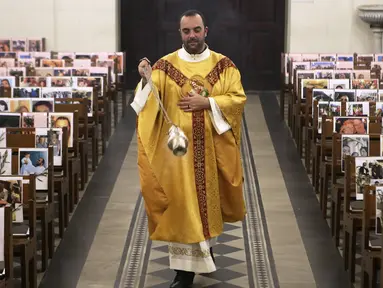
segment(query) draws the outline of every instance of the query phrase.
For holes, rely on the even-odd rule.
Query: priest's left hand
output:
[[[198,111],[208,109],[210,109],[210,103],[207,97],[202,96],[193,91],[184,96],[179,102],[178,105],[183,111],[188,112]]]

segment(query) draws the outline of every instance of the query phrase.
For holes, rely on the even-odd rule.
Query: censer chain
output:
[[[144,69],[145,79],[146,77],[147,82],[150,86],[152,91],[158,102],[162,111],[164,114],[165,119],[169,124],[174,125],[169,116],[163,105],[163,104],[160,98],[157,90],[152,80],[151,75],[151,68],[149,65],[147,69]]]

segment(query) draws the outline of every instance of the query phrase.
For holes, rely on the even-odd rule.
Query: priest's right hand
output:
[[[146,74],[149,73],[151,73],[150,68],[150,62],[147,58],[143,58],[140,62],[138,66],[138,70],[141,77],[145,80],[147,80],[146,78]]]

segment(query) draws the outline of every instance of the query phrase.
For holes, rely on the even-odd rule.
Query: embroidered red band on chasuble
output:
[[[210,236],[208,220],[208,216],[206,183],[205,162],[205,116],[204,111],[196,111],[192,113],[193,137],[193,146],[195,178],[195,182],[201,220],[203,228],[204,237],[209,238]],[[168,61],[161,59],[154,64],[153,69],[161,70],[165,73],[180,87],[181,87],[187,83],[189,79],[184,75]],[[230,59],[225,57],[219,61],[205,79],[213,86],[216,84],[219,79],[221,73],[228,67],[236,67]]]

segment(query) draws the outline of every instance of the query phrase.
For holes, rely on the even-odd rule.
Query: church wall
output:
[[[118,50],[118,19],[117,6],[118,0],[22,0],[1,0],[0,34],[0,38],[19,37],[46,37],[47,50],[68,51],[81,51],[85,52],[100,51],[112,52]]]
[[[318,52],[325,53],[338,52],[351,53],[355,52],[362,53],[373,53],[373,36],[368,24],[364,23],[357,15],[356,6],[366,4],[383,4],[383,0],[287,0],[288,2],[288,18],[286,52]]]

